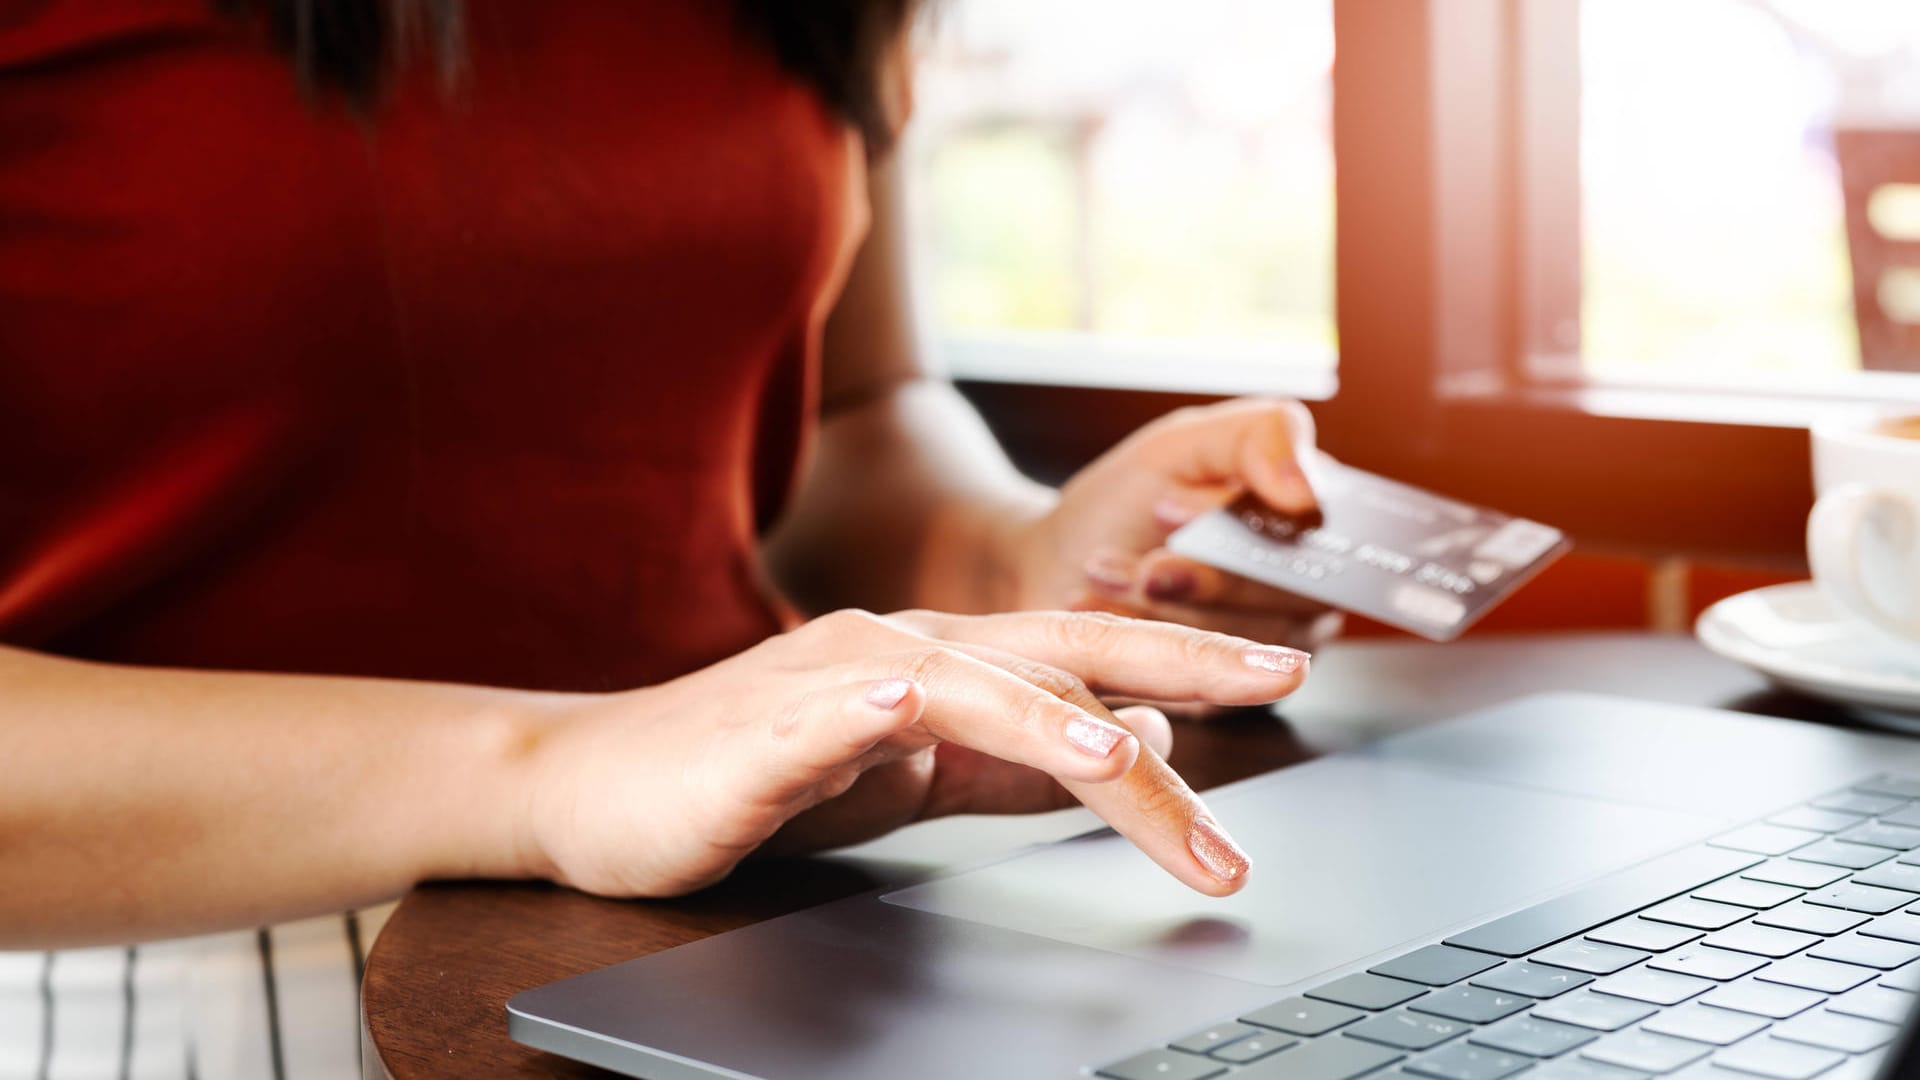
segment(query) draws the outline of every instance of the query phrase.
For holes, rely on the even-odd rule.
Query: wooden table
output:
[[[453,883],[424,886],[409,894],[385,926],[369,958],[363,986],[364,1074],[376,1078],[609,1076],[508,1040],[503,1003],[520,990],[1031,842],[1084,831],[1094,823],[1083,810],[1018,819],[958,819],[917,825],[871,845],[825,859],[751,862],[717,888],[673,902],[615,902],[539,884]],[[1196,788],[1202,789],[1524,694],[1552,690],[1588,690],[1674,703],[1712,705],[1823,722],[1854,723],[1845,710],[1774,690],[1748,671],[1713,656],[1687,638],[1636,633],[1479,638],[1444,646],[1402,641],[1341,642],[1322,653],[1307,687],[1281,707],[1281,723],[1255,709],[1209,724],[1179,726],[1172,761]]]

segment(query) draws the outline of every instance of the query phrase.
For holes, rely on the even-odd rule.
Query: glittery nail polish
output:
[[[1310,658],[1310,654],[1302,651],[1276,646],[1255,646],[1245,650],[1242,655],[1247,666],[1263,672],[1285,675],[1295,674]]]
[[[902,678],[890,678],[873,683],[866,692],[865,699],[869,705],[882,710],[890,710],[898,706],[911,690],[913,685],[912,681]]]
[[[1083,565],[1083,570],[1089,580],[1104,590],[1111,592],[1126,592],[1132,588],[1134,580],[1134,566],[1128,560],[1108,554],[1089,557]]]
[[[1196,817],[1190,827],[1187,838],[1189,847],[1196,860],[1215,878],[1224,882],[1236,880],[1250,869],[1251,861],[1244,851],[1208,816]]]
[[[1098,758],[1108,757],[1113,751],[1130,734],[1124,728],[1102,722],[1089,716],[1071,718],[1064,727],[1065,739],[1083,753]]]
[[[1160,566],[1150,574],[1145,589],[1147,595],[1154,599],[1165,601],[1178,601],[1188,599],[1198,586],[1198,580],[1192,570],[1185,566]]]

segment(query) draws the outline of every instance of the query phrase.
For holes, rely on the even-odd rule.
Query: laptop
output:
[[[1446,1080],[1619,1080],[1658,1075],[1719,1080],[1920,1077],[1920,741],[1728,712],[1570,694],[1531,697],[1213,790],[1208,805],[1255,859],[1255,876],[1241,893],[1220,901],[1189,893],[1108,829],[905,887],[857,896],[523,992],[508,1002],[509,1033],[525,1044],[636,1077],[838,1080],[1101,1077],[1110,1080],[1342,1080],[1365,1076]]]

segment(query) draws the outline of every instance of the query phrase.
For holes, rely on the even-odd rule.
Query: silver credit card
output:
[[[1452,640],[1531,577],[1572,547],[1564,533],[1549,526],[1450,499],[1315,455],[1302,463],[1320,504],[1319,513],[1303,519],[1276,511],[1247,495],[1174,531],[1167,546],[1180,555],[1439,641]]]

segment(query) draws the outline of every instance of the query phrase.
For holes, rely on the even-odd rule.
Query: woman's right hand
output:
[[[1108,711],[1095,693],[1228,705],[1264,704],[1292,692],[1307,674],[1306,654],[1217,633],[1096,613],[1037,612],[975,617],[911,611],[885,617],[847,610],[818,618],[713,666],[658,686],[569,702],[534,737],[521,840],[536,873],[596,894],[619,896],[672,896],[714,883],[762,844],[812,849],[854,842],[937,813],[1026,811],[1064,804],[1063,786],[1181,881],[1208,895],[1225,896],[1241,888],[1250,863],[1153,747],[1167,741],[1166,721],[1151,710]]]

